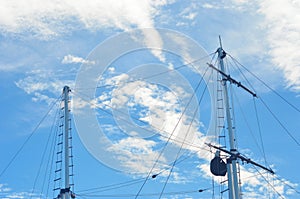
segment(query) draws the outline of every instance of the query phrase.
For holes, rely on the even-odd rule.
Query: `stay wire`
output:
[[[158,158],[157,158],[149,172],[144,182],[141,187],[137,193],[135,197],[135,199],[137,199],[140,193],[147,181],[150,175],[155,167],[157,163],[164,151],[170,140],[178,126],[184,115],[187,109],[195,95],[198,89],[201,84],[201,83],[204,79],[203,75],[202,77],[196,88],[186,106],[181,114],[170,135],[165,143],[163,148],[159,154]]]
[[[102,198],[100,197],[107,198],[120,198],[133,197],[136,195],[134,194],[111,194],[99,195],[81,194],[77,194],[77,196],[86,197],[93,197]],[[181,191],[169,192],[163,194],[165,195],[179,195],[195,193],[201,193],[205,191],[212,189],[210,188],[205,188],[207,189],[191,190],[185,191]],[[151,197],[160,195],[160,193],[146,193],[144,194],[140,194],[140,196],[147,197]]]
[[[184,145],[185,139],[186,141],[187,136],[189,133],[192,125],[195,119],[196,115],[198,111],[203,98],[207,88],[207,84],[206,84],[201,96],[200,101],[199,99],[198,105],[195,111],[194,112],[193,116],[186,133],[179,149],[176,155],[175,161],[173,163],[166,180],[164,184],[163,188],[159,197],[159,199],[161,198],[168,182],[172,172],[175,166],[177,160],[179,156]],[[200,85],[202,81],[202,79],[198,84],[195,93],[197,90],[197,89]],[[208,66],[207,68],[203,76],[205,76],[207,71],[208,71]],[[210,77],[212,74],[211,72],[211,74]]]
[[[300,113],[300,108],[297,107],[286,99],[279,93],[262,80],[256,75],[252,72],[239,62],[233,57],[229,54],[226,54],[228,55],[237,63],[241,66],[249,73],[253,76],[265,86],[274,93],[285,102],[291,107],[295,110]]]
[[[104,192],[110,190],[115,190],[124,187],[133,185],[140,182],[144,181],[146,177],[145,177],[137,179],[131,180],[130,180],[118,183],[108,185],[96,187],[82,190],[76,191],[77,194],[88,194]],[[189,154],[185,157],[177,160],[175,165],[178,165],[183,162],[189,158],[193,155],[198,153],[200,151],[196,151],[194,152]],[[155,178],[168,169],[162,169],[162,170],[153,175],[152,178]],[[173,164],[172,162],[170,165]]]
[[[229,63],[230,61],[231,65],[238,69],[239,73],[241,74],[243,78],[251,89],[256,93],[256,90],[255,89],[248,79],[239,66],[240,64],[236,62],[237,61],[233,59],[232,56],[229,55],[229,56],[233,62],[232,64],[231,61],[228,59],[227,59]]]
[[[111,190],[113,190],[129,186],[139,183],[145,180],[143,179],[145,178],[141,178],[139,179],[131,180],[119,183],[108,185],[100,187],[92,188],[84,190],[78,191],[77,190],[76,194],[86,195],[84,194],[91,194],[96,193],[103,192]],[[97,190],[99,191],[96,191]]]
[[[59,101],[60,97],[56,99],[55,99],[50,106],[50,107],[46,113],[38,123],[32,131],[27,138],[16,152],[11,159],[4,168],[1,172],[0,175],[0,179],[3,175],[15,160],[17,157],[21,152],[25,146],[29,141],[35,133],[36,133],[40,126],[47,117],[56,103]]]
[[[189,158],[193,155],[198,154],[196,153],[201,152],[199,151],[201,150],[190,153],[185,157],[181,159],[178,158],[176,161],[175,165],[174,166],[179,164],[183,162]],[[162,173],[168,169],[163,169],[159,172],[156,173],[156,175],[155,173],[153,177],[157,177],[156,176],[161,174]],[[211,153],[213,152],[206,150]],[[174,160],[173,163],[170,164],[170,165],[174,163]]]
[[[256,120],[258,128],[260,139],[262,150],[263,155],[264,159],[266,165],[269,166],[269,165],[266,158],[265,149],[263,140],[261,126],[259,118],[258,110],[257,107],[256,100],[254,97],[253,100],[255,110]]]
[[[137,179],[136,179],[123,182],[107,185],[83,190],[80,190],[75,193],[83,194],[87,194],[103,192],[109,190],[113,190],[124,187],[133,185],[135,182],[139,182],[144,181],[145,177]],[[181,159],[176,160],[175,166],[176,165],[178,165],[199,152],[201,151],[199,150],[200,151],[195,151],[191,153],[188,154],[188,155]],[[152,178],[155,178],[168,169],[162,169],[162,170],[153,175]],[[208,151],[207,149],[208,152],[212,153],[212,151]],[[170,167],[172,163],[173,164],[172,162],[170,165]],[[205,149],[200,149],[203,150]],[[96,191],[97,190],[99,191]]]
[[[55,113],[54,118],[54,120],[51,127],[50,132],[48,136],[47,140],[42,156],[41,161],[39,165],[38,171],[34,181],[33,187],[31,193],[30,198],[32,198],[34,192],[36,187],[36,184],[40,175],[40,174],[44,161],[47,151],[50,141],[52,133],[54,126],[55,121],[58,111],[58,109]],[[44,178],[42,187],[44,186],[45,178]],[[47,168],[48,166],[48,165],[47,163]],[[49,164],[49,161],[47,161],[48,162]],[[43,191],[43,188],[42,189]]]
[[[80,194],[81,195],[86,195],[96,193],[104,192],[110,190],[115,190],[124,187],[130,186],[143,181],[147,177],[143,177],[145,178],[136,179],[123,182],[119,183],[102,186],[78,191],[77,190],[76,195]],[[177,165],[181,163],[192,156],[191,155],[190,153],[189,155],[180,160],[177,160],[175,165]],[[168,169],[162,169],[161,171],[155,174],[152,178],[155,178],[162,173]],[[195,154],[199,152],[200,151],[197,151],[193,153],[191,154]],[[99,191],[96,191],[97,190]]]
[[[276,189],[265,177],[255,166],[251,164],[252,166],[260,175],[265,181],[273,190],[280,198],[285,199],[285,197],[280,194]]]
[[[230,99],[232,99],[228,101],[230,101],[230,106],[231,106],[230,110],[231,116],[232,126],[232,130],[234,133],[235,138],[235,142],[234,143],[237,150],[239,150],[238,141],[237,143],[238,137],[238,133],[236,133],[236,126],[235,111],[234,113],[235,107],[234,100],[232,100],[233,98],[234,91],[232,85],[232,83],[230,83],[228,87],[229,89]],[[226,59],[226,66],[229,73],[230,75],[231,73],[230,68],[229,66],[228,59]],[[239,161],[240,160],[237,160],[237,164]]]
[[[269,165],[266,158],[265,149],[263,140],[262,136],[261,125],[259,120],[259,116],[256,102],[256,98],[254,97],[253,96],[253,101],[255,113],[258,130],[259,132],[261,148],[259,147],[257,148],[259,148],[262,154],[266,165]],[[240,65],[245,68],[242,64],[241,64],[235,59],[230,55],[229,56],[234,63],[230,65],[235,66],[243,77],[244,79],[254,92],[256,93],[256,91],[252,85],[249,81],[248,79],[239,66]],[[253,133],[252,132],[250,128],[251,127],[247,127],[249,128],[251,133]],[[258,145],[255,139],[254,139],[257,145],[258,146]],[[251,71],[246,70],[249,72]],[[237,96],[236,99],[238,100]],[[247,123],[248,126],[250,125]],[[252,135],[253,137],[253,134]]]
[[[278,180],[287,186],[298,194],[300,195],[300,191],[298,190],[297,189],[286,182],[285,181],[285,180],[280,178],[280,177],[275,175],[274,178]]]
[[[216,53],[217,52],[214,52],[207,55],[195,60],[189,62],[178,66],[173,68],[174,69],[169,69],[165,71],[150,75],[139,79],[126,81],[122,82],[123,84],[126,83],[130,83],[141,80],[150,79],[154,77],[155,77],[168,73],[173,72],[177,70],[182,68],[187,67],[190,65],[192,65],[193,68],[197,70],[193,65],[194,64],[204,59],[213,55],[214,57]],[[94,88],[75,88],[78,90],[89,89],[102,88],[111,86],[113,86],[109,84],[107,85],[101,85]],[[114,84],[116,86],[120,84]]]
[[[270,108],[265,102],[262,98],[259,98],[263,104],[267,109],[273,117],[279,124],[291,139],[300,147],[300,143],[291,133],[283,124],[275,114],[274,114]]]
[[[49,166],[50,164],[50,169],[52,164],[52,163],[51,159],[54,146],[54,144],[56,132],[54,132],[54,137],[52,138],[52,142],[50,146],[49,156],[47,157],[49,157],[46,165],[45,171],[49,171],[50,171],[51,173],[51,169],[49,170]],[[43,181],[40,195],[40,198],[42,198],[42,194],[43,194],[46,181],[47,177],[47,173],[45,172]],[[52,133],[52,129],[50,132]],[[46,196],[47,198],[47,195]]]
[[[51,182],[52,170],[54,164],[54,160],[56,145],[57,140],[58,136],[58,131],[59,131],[57,127],[56,130],[54,134],[54,138],[52,144],[51,158],[50,163],[51,163],[50,166],[48,177],[48,182],[46,194],[46,197],[48,197],[48,195],[50,187]],[[53,198],[54,196],[54,191],[53,193]],[[58,119],[57,123],[59,121]]]
[[[269,166],[269,164],[267,161],[265,150],[264,143],[262,136],[261,126],[259,118],[258,110],[257,108],[256,99],[257,98],[253,97],[253,102],[255,113],[256,121],[259,133],[259,135],[261,147],[258,147],[262,154],[265,162],[265,164]],[[256,93],[256,91],[252,85],[249,81],[248,79],[239,66],[241,66],[245,69],[252,75],[256,78],[260,80],[260,79],[253,74],[244,66],[235,59],[230,55],[229,56],[234,63],[230,65],[235,66],[243,77],[244,79],[254,92]],[[257,146],[259,146],[258,145],[255,139],[254,139]],[[252,132],[250,128],[248,127],[250,130],[250,132]],[[247,122],[248,126],[250,125]],[[259,97],[260,99],[262,98],[260,97]],[[236,98],[238,99],[237,96]],[[254,138],[253,134],[252,135]]]
[[[243,109],[242,110],[242,106],[235,92],[234,91],[234,96],[236,100],[242,116],[246,126],[248,128],[249,132],[251,135],[252,139],[253,139],[256,146],[259,150],[259,151],[264,158],[264,153],[256,138],[255,137],[254,133],[251,127],[250,126],[249,122],[246,117],[246,115]]]
[[[246,119],[244,111],[242,110],[242,106],[241,106],[238,98],[235,92],[234,91],[234,95],[237,101],[240,108],[245,121],[250,132],[257,146],[261,152],[264,158],[266,164],[267,164],[265,152],[262,137],[262,135],[260,123],[259,121],[257,107],[255,101],[255,97],[253,97],[254,105],[254,109],[256,114],[256,118],[259,132],[260,136],[261,146],[260,148],[259,145],[254,137],[254,135],[247,120]],[[247,83],[256,94],[256,91],[252,85],[248,80],[243,72],[240,68],[235,60],[230,56],[231,60],[233,60],[234,64],[230,61],[227,59],[231,66],[235,66],[235,68],[237,68],[239,72]],[[262,150],[261,148],[262,146]]]

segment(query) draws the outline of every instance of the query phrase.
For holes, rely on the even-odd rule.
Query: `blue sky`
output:
[[[223,46],[226,51],[291,103],[299,109],[300,75],[299,43],[300,33],[300,5],[298,1],[269,0],[255,1],[241,0],[219,1],[136,0],[112,1],[42,1],[31,0],[24,2],[2,0],[0,4],[0,88],[1,94],[0,172],[4,170],[12,158],[38,124],[49,109],[52,102],[60,96],[64,85],[70,85],[72,92],[74,115],[73,134],[75,174],[75,190],[79,198],[93,198],[89,196],[84,196],[82,190],[139,179],[136,184],[106,191],[96,190],[94,195],[109,195],[116,199],[119,194],[135,195],[142,185],[144,175],[148,172],[167,139],[164,133],[171,132],[193,92],[200,99],[202,94],[196,92],[196,86],[204,71],[206,58],[196,65],[196,72],[190,65],[152,79],[147,77],[182,65],[214,52],[219,45],[218,36],[222,36]],[[299,147],[293,138],[300,143],[299,124],[300,113],[282,100],[259,81],[243,69],[245,75],[259,95],[287,129],[288,133],[277,123],[260,100],[256,100],[261,129],[261,136],[257,127],[252,97],[239,89],[235,89],[238,101],[234,103],[235,109],[238,148],[242,153],[265,165],[260,138],[262,137],[267,163],[276,171],[276,177],[265,176],[270,182],[270,186],[251,165],[242,166],[242,181],[245,198],[299,198]],[[42,186],[48,157],[41,161],[55,114],[56,105],[8,168],[0,177],[0,198],[45,198],[46,188]],[[213,185],[212,178],[207,170],[208,161],[214,154],[193,146],[183,145],[182,162],[174,167],[172,174],[164,192],[187,192],[183,194],[166,194],[161,198],[205,198],[220,197],[219,178]],[[202,146],[205,135],[209,127],[211,103],[201,103],[200,116],[191,124],[193,134],[186,135],[189,141]],[[147,181],[141,194],[160,193],[169,173],[164,172],[155,179]],[[95,139],[88,133],[82,131],[90,126],[77,121],[88,121],[90,117],[99,123],[103,133],[108,138],[109,144],[99,138]],[[175,139],[183,140],[188,127],[188,123],[198,102],[194,100],[192,105],[184,114],[179,128],[175,132]],[[175,158],[179,146],[172,142],[154,170],[158,172],[165,168]],[[136,50],[125,54],[118,54],[120,48],[125,47],[128,41]],[[98,64],[106,61],[107,56],[101,57],[105,53],[115,58],[108,66]],[[81,82],[80,77],[89,66],[93,69],[89,75]],[[233,76],[243,82],[244,78],[237,70],[231,69]],[[95,117],[82,115],[89,111],[91,107],[96,108]],[[128,113],[125,119],[136,125],[122,124],[123,112]],[[97,85],[102,88],[96,90],[95,100],[88,97]],[[156,128],[150,135],[140,127]],[[81,88],[85,82],[97,83],[86,89]],[[187,193],[208,188],[202,193]],[[193,44],[197,44],[205,49],[201,51]],[[35,182],[40,165],[42,165],[40,174]],[[124,43],[117,40],[117,34],[123,39]],[[249,120],[244,120],[244,115],[251,115]],[[48,196],[52,197],[52,183]],[[209,101],[209,95],[205,94],[204,100]],[[99,139],[99,145],[92,145]],[[143,48],[138,51],[135,45]],[[175,50],[177,54],[172,53],[170,49]],[[91,75],[97,79],[89,79]]]

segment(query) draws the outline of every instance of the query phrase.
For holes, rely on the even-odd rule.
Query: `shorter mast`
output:
[[[70,187],[70,181],[69,166],[70,168],[69,160],[70,156],[69,152],[70,148],[69,143],[69,134],[70,128],[69,123],[70,119],[69,100],[69,92],[71,91],[69,87],[68,86],[64,86],[63,90],[64,102],[64,148],[64,170],[65,174],[64,177],[65,187],[61,189],[57,199],[66,199],[75,198],[75,197],[74,193],[71,192]]]
[[[64,138],[65,142],[65,189],[64,196],[65,199],[69,199],[70,197],[69,190],[70,192],[69,174],[69,109],[68,105],[69,101],[69,94],[70,90],[68,86],[65,86],[63,90],[64,94],[64,102],[65,120],[65,134]]]

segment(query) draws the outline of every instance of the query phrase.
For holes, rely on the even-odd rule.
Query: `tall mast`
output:
[[[65,174],[65,188],[61,190],[62,199],[70,199],[70,191],[69,172],[69,127],[69,109],[68,105],[69,101],[69,96],[70,88],[67,86],[65,86],[63,90],[64,96],[64,106],[65,118],[64,116],[65,122],[65,130],[64,141],[65,139],[64,146],[64,158],[65,170],[64,168]]]
[[[218,58],[220,67],[220,71],[223,72],[222,79],[224,81],[222,81],[224,89],[224,98],[226,115],[227,125],[229,137],[230,148],[230,152],[237,155],[237,151],[235,145],[235,138],[232,121],[230,109],[230,105],[228,93],[227,78],[227,77],[223,75],[224,73],[225,75],[225,69],[223,60],[226,56],[226,52],[223,50],[221,42],[221,38],[219,37],[220,42],[220,46],[217,50],[218,54]],[[227,159],[228,184],[229,190],[229,199],[239,199],[239,189],[238,180],[237,169],[236,156],[232,155]]]

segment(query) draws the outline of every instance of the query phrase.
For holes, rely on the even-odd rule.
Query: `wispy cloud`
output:
[[[0,184],[0,193],[12,191],[10,190],[12,189],[6,186],[8,185],[4,184]]]
[[[28,198],[37,199],[42,199],[37,194],[28,192],[16,192],[6,184],[0,184],[0,194],[2,199],[24,199]]]
[[[154,20],[155,16],[159,14],[162,7],[173,2],[168,0],[124,0],[102,1],[81,0],[77,1],[55,1],[47,0],[42,2],[35,0],[31,0],[24,2],[4,0],[0,2],[0,32],[3,34],[24,35],[44,40],[47,40],[77,30],[85,29],[93,32],[109,28],[126,31],[136,28],[154,28],[155,24]],[[152,29],[147,31],[141,30],[144,37],[143,42],[150,47],[154,44],[161,47],[159,49],[150,51],[163,63],[165,59],[161,50],[163,47],[163,43],[157,30]],[[72,61],[81,61],[75,60]]]
[[[182,113],[184,109],[182,102],[178,97],[187,98],[187,93],[180,95],[183,88],[177,88],[173,85],[172,90],[168,90],[163,87],[140,80],[132,81],[130,74],[121,73],[121,74],[101,80],[108,89],[102,92],[93,102],[95,108],[105,109],[114,113],[112,119],[117,122],[118,128],[122,129],[121,136],[111,135],[104,127],[103,129],[109,137],[114,137],[113,144],[108,150],[114,153],[123,167],[125,167],[126,171],[144,174],[148,171],[159,156],[159,149],[162,143],[166,142],[168,137],[171,137],[170,142],[165,151],[161,156],[159,163],[155,169],[154,173],[168,166],[169,163],[173,161],[180,146],[184,139],[187,143],[182,145],[183,150],[190,148],[192,143],[203,145],[203,134],[199,132],[198,121],[187,115],[193,115],[186,112]],[[174,174],[173,179],[174,182],[184,178],[178,174]],[[158,133],[162,135],[153,140],[149,139],[157,134]],[[143,121],[142,127],[138,125],[137,120]],[[130,116],[126,117],[126,112],[130,112]],[[189,111],[195,111],[194,108]],[[128,135],[124,137],[124,133]]]
[[[257,61],[255,65],[249,66],[249,68],[274,87],[278,87],[281,84],[296,92],[300,92],[300,60],[298,50],[300,34],[300,15],[299,13],[300,5],[298,1],[290,0],[265,0],[261,1],[237,0],[232,0],[229,2],[221,1],[195,2],[181,12],[181,16],[182,20],[178,20],[178,24],[182,25],[185,24],[189,26],[197,21],[199,27],[210,27],[210,31],[216,31],[216,34],[221,33],[226,40],[224,42],[227,49],[237,57],[249,60],[253,56],[253,61]],[[219,20],[211,13],[219,12],[226,20]],[[184,21],[194,12],[199,13],[194,20],[191,16],[191,19],[189,22]],[[224,24],[226,28],[222,26],[214,27],[210,26],[216,21]],[[207,15],[204,22],[201,22],[204,16],[200,14],[204,11]],[[232,20],[230,15],[238,16],[240,20]],[[247,61],[241,62],[246,63]]]
[[[24,2],[13,0],[11,1],[5,0],[0,2],[0,29],[2,33],[22,33],[31,32],[37,35],[46,37],[51,36],[56,36],[69,30],[67,29],[82,28],[83,25],[86,29],[95,30],[105,28],[118,28],[124,30],[130,29],[132,27],[153,27],[153,19],[159,12],[159,8],[169,3],[168,1],[156,0],[157,1],[143,0],[132,0],[126,1],[122,0],[104,1],[89,1],[80,0],[75,2],[73,1],[53,1],[47,0],[42,2],[35,0],[31,0]],[[74,22],[77,22],[77,27]]]
[[[72,86],[75,83],[71,80],[67,79],[64,78],[71,78],[69,77],[61,77],[53,71],[51,70],[45,70],[39,69],[41,70],[33,70],[29,72],[27,72],[27,77],[26,77],[15,82],[15,85],[26,92],[27,94],[32,95],[33,95],[32,100],[35,101],[43,101],[49,104],[53,102],[53,98],[55,98],[62,92],[62,88],[66,85]]]
[[[153,148],[157,143],[153,141],[143,139],[139,138],[129,137],[125,138],[114,144],[107,150],[117,155],[118,160],[120,164],[126,171],[130,173],[134,173],[139,175],[148,173],[156,159],[159,155],[159,151],[154,151]],[[162,155],[158,162],[159,163],[153,172],[154,173],[158,172],[165,167],[167,163],[165,158]]]
[[[288,87],[289,87],[295,91],[300,92],[300,58],[299,54],[300,36],[300,16],[299,12],[300,8],[300,4],[299,1],[287,0],[265,0],[263,1],[258,1],[260,7],[259,12],[265,16],[265,26],[267,29],[267,40],[270,46],[269,56],[271,56],[274,67],[280,69],[283,73]]]
[[[95,62],[87,60],[83,58],[75,56],[69,54],[69,55],[64,56],[63,61],[62,59],[62,64],[70,64],[74,63],[77,64],[75,63],[84,64],[95,64]]]

